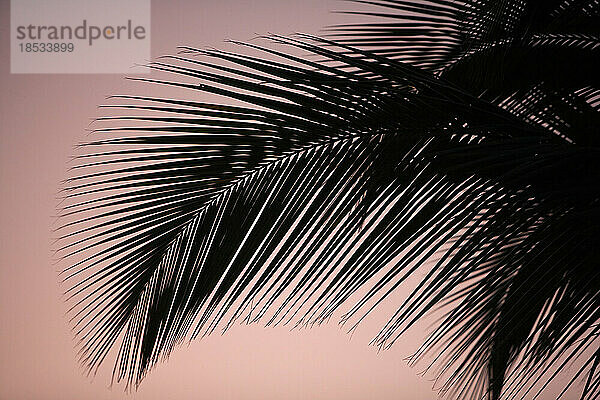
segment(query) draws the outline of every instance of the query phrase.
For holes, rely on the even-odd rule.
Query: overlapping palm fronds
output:
[[[543,1],[507,0],[449,1],[445,0],[403,1],[386,0],[364,1],[359,0],[355,2],[376,6],[375,12],[358,14],[382,17],[373,22],[331,27],[330,34],[343,43],[359,46],[379,54],[432,71],[477,96],[507,109],[524,119],[583,144],[593,143],[598,133],[598,106],[600,79],[596,71],[600,62],[598,21],[600,5],[596,0],[555,0]]]
[[[373,11],[382,21],[336,28],[337,42],[303,35],[293,38],[269,36],[269,47],[239,44],[264,53],[266,57],[184,48],[184,52],[149,65],[166,78],[138,78],[147,87],[166,85],[197,93],[197,101],[134,95],[113,96],[110,106],[126,115],[102,119],[107,126],[95,130],[67,183],[61,255],[74,261],[64,272],[83,364],[92,372],[116,348],[115,378],[137,385],[160,358],[168,355],[179,342],[225,328],[237,320],[308,324],[325,322],[357,292],[365,295],[347,309],[341,320],[357,323],[417,270],[427,271],[423,280],[373,340],[384,349],[424,315],[441,305],[447,314],[414,357],[429,350],[440,368],[441,392],[452,398],[529,398],[542,390],[559,373],[581,383],[581,399],[600,396],[598,330],[600,295],[598,268],[600,241],[598,117],[598,6],[597,2],[435,1],[367,1],[388,11]],[[202,103],[203,93],[228,97],[233,105]],[[302,58],[283,51],[288,46],[319,56]],[[575,360],[576,370],[563,367]]]

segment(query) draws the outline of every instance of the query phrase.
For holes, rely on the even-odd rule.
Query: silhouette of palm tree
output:
[[[431,351],[444,379],[441,392],[453,398],[530,398],[560,373],[568,377],[566,390],[581,379],[581,399],[599,398],[600,388],[598,333],[600,312],[599,104],[600,4],[597,0],[500,1],[480,0],[373,0],[368,23],[330,27],[328,38],[268,36],[269,47],[238,43],[265,57],[183,47],[181,54],[151,62],[150,67],[176,79],[138,78],[134,80],[227,97],[240,106],[133,95],[114,96],[111,107],[124,110],[126,116],[101,118],[121,124],[95,130],[67,183],[61,255],[74,260],[64,273],[82,361],[93,372],[119,342],[114,377],[137,386],[152,366],[182,341],[226,327],[239,318],[252,322],[314,324],[328,320],[355,293],[365,293],[341,318],[356,324],[418,269],[425,277],[373,340],[385,349],[421,317],[441,307],[444,316],[415,356]],[[283,45],[318,56],[298,57],[280,49]],[[574,359],[578,368],[565,368]]]

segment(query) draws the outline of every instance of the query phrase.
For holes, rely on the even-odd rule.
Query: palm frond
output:
[[[492,78],[467,85],[447,71],[469,63],[486,63],[439,40],[436,48],[461,55],[441,70],[439,56],[426,55],[431,65],[349,45],[363,45],[360,33],[351,43],[339,43],[302,35],[298,39],[271,35],[272,42],[318,55],[319,62],[255,45],[246,45],[275,59],[183,47],[184,53],[149,64],[169,79],[137,78],[142,84],[161,85],[222,96],[243,104],[235,106],[132,95],[114,96],[109,107],[129,114],[101,119],[108,126],[95,130],[66,185],[61,255],[75,261],[64,272],[83,364],[93,373],[113,349],[117,347],[114,378],[138,385],[152,366],[184,340],[229,327],[236,319],[309,325],[326,321],[361,290],[366,294],[343,315],[342,322],[356,325],[413,273],[431,261],[424,279],[373,340],[385,349],[420,318],[441,306],[446,316],[414,357],[433,351],[444,393],[460,398],[511,398],[541,391],[567,361],[578,358],[583,366],[573,377],[587,376],[582,399],[600,396],[597,367],[598,254],[598,149],[587,123],[597,121],[597,92],[592,83],[551,83],[537,76],[522,84],[515,71],[513,85],[507,90]],[[400,28],[420,37],[429,29],[448,34],[455,10],[472,3],[379,1],[373,3],[412,13]],[[503,37],[507,24],[516,32],[525,31],[518,22],[500,23],[510,2],[475,2],[495,16],[489,26],[479,7],[470,11],[480,34],[468,44],[470,49]],[[556,122],[556,111],[537,112],[543,104],[559,104],[549,96],[558,94],[571,118]],[[484,95],[486,85],[500,94]]]

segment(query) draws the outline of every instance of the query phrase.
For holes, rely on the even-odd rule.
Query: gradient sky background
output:
[[[420,370],[408,367],[403,359],[415,350],[424,332],[416,330],[390,350],[379,354],[367,344],[384,319],[375,317],[369,320],[350,338],[334,321],[323,327],[291,332],[286,327],[236,326],[224,336],[215,335],[177,350],[166,364],[160,364],[148,377],[137,392],[125,394],[122,386],[109,387],[109,374],[103,373],[93,379],[84,377],[77,362],[56,272],[65,265],[53,264],[52,241],[59,183],[67,176],[67,162],[76,142],[82,141],[91,118],[99,116],[98,106],[107,95],[126,92],[130,85],[119,75],[10,75],[9,35],[10,19],[9,0],[0,0],[0,381],[0,400],[105,399],[346,399],[398,399],[423,400],[436,398],[431,381],[417,375]],[[265,32],[284,33],[301,32],[316,33],[327,24],[349,21],[349,17],[329,12],[334,9],[355,8],[344,2],[316,0],[197,1],[189,0],[154,0],[152,4],[152,57],[173,53],[176,45],[210,46],[231,50],[224,38],[247,40]]]
[[[77,362],[57,272],[67,265],[54,263],[52,250],[60,181],[68,177],[68,162],[75,144],[85,140],[90,120],[101,115],[97,107],[110,94],[139,94],[160,96],[165,89],[126,82],[121,75],[10,74],[10,0],[0,0],[0,400],[107,399],[149,400],[154,399],[266,399],[367,399],[432,400],[438,397],[432,389],[431,373],[424,378],[418,375],[424,366],[410,368],[403,359],[413,352],[424,337],[426,321],[410,332],[390,350],[381,353],[367,344],[409,289],[400,291],[360,326],[352,338],[332,320],[329,325],[290,333],[288,327],[264,328],[260,325],[235,326],[224,336],[217,334],[176,350],[167,363],[160,364],[146,379],[138,391],[127,395],[119,384],[109,388],[112,360],[108,360],[104,370],[93,380],[85,376]],[[223,39],[251,40],[258,34],[303,32],[317,34],[325,25],[357,21],[359,17],[330,13],[336,9],[357,9],[357,5],[331,0],[152,0],[152,57],[174,53],[177,45],[240,50]],[[565,382],[556,379],[556,391],[546,393],[542,400],[552,399]],[[215,100],[198,93],[197,101]]]

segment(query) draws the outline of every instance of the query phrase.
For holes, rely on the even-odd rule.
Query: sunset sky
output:
[[[167,363],[160,363],[137,391],[127,395],[119,384],[109,388],[111,360],[106,363],[106,369],[93,379],[84,376],[77,361],[57,272],[66,266],[53,257],[53,241],[60,182],[68,176],[68,162],[75,144],[84,140],[91,119],[100,115],[97,107],[107,95],[139,92],[140,87],[125,81],[120,74],[11,74],[9,48],[10,0],[0,0],[0,191],[0,400],[105,399],[358,399],[396,399],[419,400],[434,399],[432,376],[419,377],[422,367],[410,368],[403,359],[414,352],[425,330],[411,332],[391,350],[379,353],[367,344],[393,307],[389,304],[362,325],[352,338],[333,320],[326,326],[290,332],[288,327],[236,326],[224,336],[217,334],[176,350]],[[350,7],[346,2],[316,0],[293,1],[288,0],[152,1],[151,46],[153,57],[173,53],[178,44],[234,50],[224,39],[250,40],[260,34],[304,32],[317,34],[325,25],[351,21],[350,17],[329,12]],[[144,85],[145,95],[158,95]]]

